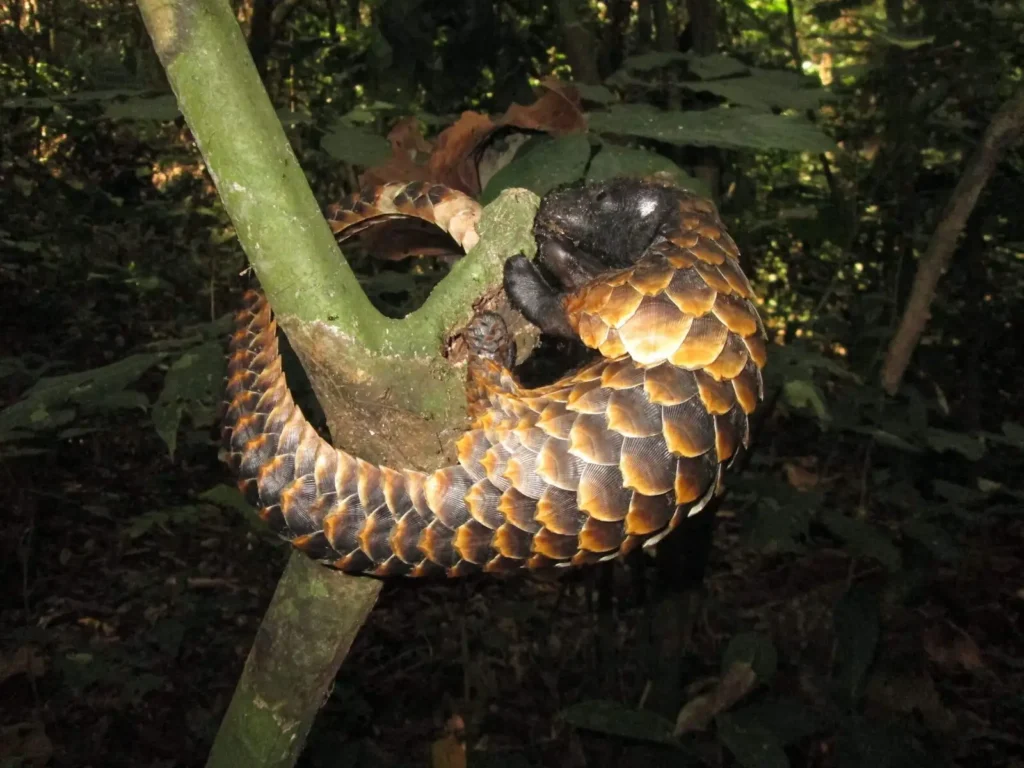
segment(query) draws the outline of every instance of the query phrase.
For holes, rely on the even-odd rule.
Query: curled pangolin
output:
[[[721,488],[723,467],[749,443],[749,418],[764,397],[761,372],[766,360],[765,336],[750,284],[737,263],[738,252],[711,203],[688,192],[655,183],[623,179],[558,189],[544,197],[533,227],[539,243],[538,262],[561,283],[562,293],[551,288],[533,263],[520,256],[506,262],[505,287],[513,304],[544,331],[576,335],[601,357],[547,387],[522,389],[508,369],[507,331],[495,314],[478,315],[467,330],[470,427],[457,442],[458,464],[427,473],[378,467],[331,446],[316,433],[294,402],[282,372],[273,313],[262,293],[248,292],[231,338],[223,442],[240,487],[275,531],[310,556],[336,569],[377,575],[461,574],[596,563],[658,541],[685,517],[700,512]],[[386,185],[345,200],[331,224],[341,239],[381,217],[413,216],[438,224],[467,249],[475,243],[479,206],[462,194],[442,187],[416,183]]]

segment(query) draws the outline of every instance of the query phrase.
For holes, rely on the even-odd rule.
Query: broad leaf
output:
[[[390,158],[392,151],[390,143],[385,138],[361,129],[337,121],[322,138],[320,144],[321,148],[333,158],[350,164],[368,167],[384,163]]]
[[[693,74],[705,80],[728,77],[748,72],[750,68],[738,60],[725,54],[714,54],[707,56],[690,56],[689,71]]]
[[[153,409],[152,418],[156,431],[165,443],[172,459],[176,449],[177,433],[183,413],[187,411],[197,426],[204,426],[212,422],[223,381],[225,366],[222,345],[218,342],[210,341],[189,350],[180,356],[170,368],[164,380],[164,387]]]
[[[176,119],[180,113],[175,96],[171,93],[154,97],[136,97],[121,101],[115,101],[107,105],[104,116],[110,119],[123,119],[137,121],[167,122]]]
[[[844,543],[854,555],[870,557],[878,561],[891,571],[898,571],[901,566],[900,554],[888,535],[880,529],[867,523],[849,517],[834,509],[822,510],[820,519],[830,532]]]
[[[770,731],[780,744],[786,746],[797,743],[805,738],[826,728],[828,724],[823,714],[796,699],[790,698],[768,698],[753,703],[728,714],[734,723],[747,727],[755,725]]]
[[[727,99],[730,103],[749,107],[766,112],[773,108],[803,110],[814,110],[832,96],[811,79],[798,73],[775,70],[754,69],[746,76],[712,80],[682,82],[681,87],[698,92],[709,92]]]
[[[591,163],[587,173],[587,180],[599,181],[621,176],[635,176],[646,177],[658,173],[668,175],[674,183],[683,188],[691,190],[703,195],[708,196],[706,185],[689,175],[676,164],[664,156],[647,150],[605,144],[600,150]]]
[[[576,180],[583,176],[590,157],[590,143],[584,135],[570,135],[554,139],[540,141],[527,151],[522,149],[513,161],[496,172],[488,182],[480,197],[480,202],[485,206],[495,199],[504,189],[518,187],[525,188],[541,196],[560,184]]]
[[[959,453],[970,461],[978,461],[985,455],[985,445],[981,440],[966,434],[935,428],[927,428],[925,435],[926,441],[933,450],[941,452],[946,451],[953,451]]]
[[[833,140],[805,119],[760,112],[743,107],[721,107],[700,111],[665,111],[649,105],[614,105],[606,111],[591,112],[588,116],[590,128],[595,132],[648,138],[683,146],[713,146],[736,149],[765,150],[782,150],[819,153],[835,151],[837,147]]]
[[[774,677],[778,666],[778,655],[771,638],[764,634],[756,632],[746,632],[733,637],[723,654],[721,665],[721,674],[725,674],[733,663],[742,662],[750,665],[757,677],[759,682],[766,684]]]
[[[738,720],[727,712],[716,716],[717,736],[735,757],[738,763],[746,768],[788,768],[790,764],[782,745],[773,733],[761,724],[748,720]]]
[[[880,623],[877,596],[863,587],[854,586],[843,597],[836,606],[834,614],[834,627],[837,645],[835,679],[837,685],[847,704],[852,705],[859,697],[874,659],[880,634]]]
[[[561,711],[561,715],[567,722],[576,727],[626,738],[669,745],[677,745],[676,740],[672,737],[673,723],[653,712],[628,708],[610,700],[589,700],[571,706]]]

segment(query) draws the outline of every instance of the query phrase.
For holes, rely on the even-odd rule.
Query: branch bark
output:
[[[891,395],[897,391],[916,347],[930,317],[930,308],[936,294],[939,279],[950,263],[960,235],[984,188],[1006,150],[1019,140],[1024,129],[1024,85],[999,110],[987,128],[978,147],[970,159],[941,216],[924,255],[919,262],[907,305],[898,328],[889,346],[881,375],[882,387]]]
[[[453,457],[451,442],[463,427],[465,415],[464,370],[442,357],[447,337],[470,318],[480,298],[500,296],[502,264],[510,254],[536,252],[530,232],[538,198],[523,190],[507,191],[487,209],[479,226],[480,244],[454,267],[421,308],[401,320],[385,318],[373,308],[337,246],[264,89],[241,32],[226,0],[137,0],[149,35],[238,237],[322,405],[334,440],[367,461],[431,470]],[[295,553],[279,583],[209,757],[208,766],[289,766],[295,763],[327,689],[381,589],[378,580],[351,577],[320,567]]]

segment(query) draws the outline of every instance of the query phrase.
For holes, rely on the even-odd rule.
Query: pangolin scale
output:
[[[262,293],[248,291],[230,340],[223,445],[241,487],[268,525],[306,554],[333,568],[379,576],[460,575],[596,563],[658,541],[684,517],[699,513],[722,486],[722,471],[750,441],[750,417],[763,398],[762,369],[766,361],[765,332],[754,303],[754,294],[738,263],[738,251],[711,203],[683,190],[659,191],[659,224],[641,253],[623,255],[625,266],[608,267],[560,297],[571,330],[601,357],[548,386],[526,390],[494,355],[471,355],[467,367],[470,426],[457,442],[458,463],[431,473],[375,466],[334,447],[319,436],[295,404],[282,371],[274,314]],[[440,226],[467,250],[475,243],[479,206],[467,196],[439,185],[387,184],[344,200],[330,219],[341,240],[382,217],[413,216]]]

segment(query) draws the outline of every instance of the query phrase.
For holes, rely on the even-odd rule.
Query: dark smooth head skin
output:
[[[626,267],[636,262],[656,238],[659,230],[677,213],[678,189],[651,181],[634,178],[616,178],[601,182],[578,182],[555,189],[543,198],[534,223],[534,233],[539,242],[555,240],[582,258],[598,262],[606,269]],[[541,258],[557,275],[561,272],[558,264],[549,265],[542,249]]]
[[[535,263],[522,256],[513,257],[505,263],[504,288],[512,303],[528,320],[548,335],[574,337],[560,297],[579,288],[603,273],[632,265],[640,259],[666,226],[672,225],[678,213],[679,189],[648,180],[632,178],[617,178],[601,182],[578,182],[555,189],[544,196],[534,221],[534,234],[538,244],[537,262],[547,270],[558,283],[557,288],[548,282]]]

